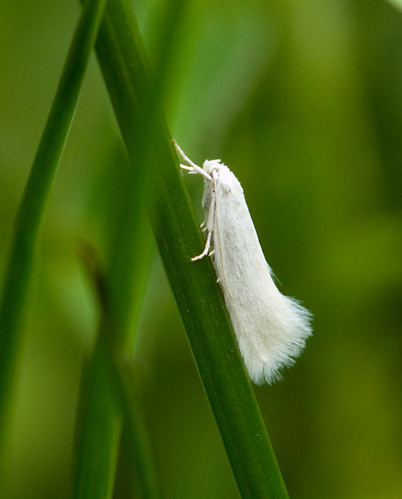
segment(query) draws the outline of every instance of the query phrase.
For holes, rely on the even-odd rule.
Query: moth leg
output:
[[[202,258],[208,254],[211,244],[211,240],[212,232],[209,232],[206,240],[206,244],[203,252],[199,255],[195,257],[191,258],[191,261],[194,261],[202,259]]]
[[[211,179],[210,175],[205,172],[202,168],[197,165],[188,166],[186,165],[180,164],[181,169],[183,169],[187,171],[191,174],[199,174],[203,176],[209,180],[211,180]]]
[[[193,172],[193,168],[192,166],[188,166],[186,165],[180,164],[181,169],[183,169],[187,171],[189,171],[189,173]]]
[[[181,169],[187,170],[189,174],[198,174],[202,176],[209,181],[212,181],[212,177],[199,166],[194,164],[195,165],[189,166],[185,166],[187,165],[180,164]]]

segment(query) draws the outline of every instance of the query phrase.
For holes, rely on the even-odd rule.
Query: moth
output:
[[[280,372],[283,367],[291,367],[304,348],[306,340],[312,333],[311,321],[313,315],[296,300],[283,295],[275,285],[273,273],[264,256],[240,183],[230,169],[219,160],[206,160],[201,167],[192,162],[174,141],[176,149],[187,165],[180,164],[181,168],[192,174],[203,176],[205,184],[202,204],[205,212],[204,229],[207,233],[204,251],[191,260],[196,261],[210,255],[246,368],[252,381],[257,384],[270,383],[282,378]]]

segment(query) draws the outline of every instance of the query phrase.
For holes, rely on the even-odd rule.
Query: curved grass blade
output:
[[[134,483],[144,499],[157,499],[159,494],[145,427],[135,392],[132,374],[126,368],[126,360],[132,350],[133,336],[137,325],[151,261],[152,240],[146,222],[143,199],[146,192],[144,186],[146,169],[127,168],[121,158],[111,173],[115,178],[121,178],[114,189],[120,193],[113,206],[114,213],[107,228],[110,244],[106,273],[102,269],[91,248],[86,248],[83,255],[100,304],[101,315],[99,331],[94,349],[83,375],[81,394],[78,410],[76,438],[76,459],[73,498],[78,499],[103,499],[111,497],[115,476],[122,428],[128,464]],[[141,162],[144,158],[142,149],[138,147],[136,161]],[[104,379],[107,371],[109,379]]]
[[[24,310],[37,247],[38,235],[55,174],[71,125],[75,111],[83,78],[98,30],[106,0],[89,0],[85,6],[76,29],[53,103],[28,179],[15,222],[12,245],[6,273],[0,311],[0,452],[3,458],[6,428],[9,415],[10,398],[15,371]]]
[[[152,161],[135,167],[145,167],[154,164],[149,174],[153,201],[149,211],[151,222],[161,255],[184,323],[195,360],[213,412],[220,430],[239,489],[243,498],[287,498],[287,492],[236,342],[211,264],[206,260],[193,264],[189,259],[203,250],[203,240],[178,169],[178,164],[164,120],[159,110],[147,61],[130,2],[126,0],[111,0],[107,6],[96,46],[99,61],[124,141],[129,155],[134,155],[138,145],[134,139],[137,129],[147,130],[152,146]]]

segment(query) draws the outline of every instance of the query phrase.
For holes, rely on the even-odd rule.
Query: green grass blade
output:
[[[86,258],[101,306],[101,321],[95,347],[83,377],[81,396],[78,410],[76,440],[76,463],[74,481],[74,499],[104,499],[110,497],[113,489],[123,419],[121,407],[124,411],[124,440],[129,469],[134,483],[144,499],[157,499],[159,495],[147,437],[134,387],[132,376],[125,367],[125,361],[132,349],[133,337],[138,321],[151,261],[153,243],[144,212],[144,205],[146,169],[126,167],[121,160],[111,173],[116,178],[122,179],[116,184],[113,208],[114,213],[107,228],[110,241],[108,254],[107,271],[103,271],[93,255],[88,254]],[[141,146],[136,152],[136,162],[142,163],[145,159]],[[107,370],[111,379],[106,381],[104,374]]]
[[[400,0],[387,0],[390,1],[388,2],[392,4],[397,8],[401,10],[402,10],[402,1]]]
[[[149,168],[138,168],[137,165],[146,165],[149,158],[149,141],[146,141],[146,129],[139,129],[136,138],[139,145],[131,156],[131,162],[123,173],[118,189],[120,203],[116,210],[113,225],[114,230],[109,231],[111,242],[107,267],[105,286],[107,295],[102,317],[99,336],[100,341],[106,340],[106,346],[110,356],[110,361],[115,374],[116,388],[120,396],[120,403],[124,411],[123,444],[128,469],[135,490],[144,499],[159,499],[159,493],[155,470],[153,465],[149,441],[142,415],[142,410],[136,393],[133,372],[127,368],[127,359],[131,358],[131,354],[138,325],[153,255],[154,242],[145,213],[145,199],[147,195],[146,185]]]
[[[141,128],[150,132],[153,145],[153,169],[150,175],[154,203],[150,218],[167,274],[177,301],[197,366],[220,431],[241,493],[244,498],[287,498],[287,492],[253,392],[245,370],[210,262],[206,259],[192,264],[189,258],[201,252],[204,244],[178,169],[178,163],[163,119],[159,114],[146,59],[130,2],[123,0],[113,0],[108,3],[96,46],[101,67],[124,141],[130,156],[135,153],[136,143],[133,138]],[[133,121],[139,116],[143,117],[141,121]]]
[[[149,440],[147,433],[139,398],[135,388],[136,385],[132,369],[128,365],[123,362],[116,362],[118,380],[120,388],[121,398],[125,416],[125,422],[123,432],[123,436],[125,447],[128,466],[129,471],[133,470],[134,488],[139,491],[142,499],[157,499],[160,497],[159,486],[153,462]]]
[[[97,33],[106,0],[92,0],[87,3],[79,21],[68,55],[57,91],[30,173],[15,222],[13,239],[0,308],[0,370],[1,374],[0,393],[0,452],[3,452],[4,440],[9,408],[10,397],[14,375],[23,315],[37,244],[38,235],[55,174],[65,144],[75,111],[84,74]]]
[[[83,375],[76,431],[76,460],[73,498],[78,499],[104,499],[112,497],[124,413],[124,424],[123,441],[126,451],[129,472],[136,489],[139,490],[143,499],[159,499],[159,493],[147,435],[138,399],[135,390],[135,381],[131,370],[115,348],[116,344],[110,334],[115,332],[106,315],[103,315],[96,345]]]
[[[103,341],[97,341],[93,352],[85,367],[82,379],[79,407],[75,437],[76,441],[76,459],[73,497],[83,499],[106,499],[112,497],[122,424],[123,420],[119,402],[116,393],[113,374],[109,360],[109,355]]]

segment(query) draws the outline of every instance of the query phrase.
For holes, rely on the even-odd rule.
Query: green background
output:
[[[394,499],[402,497],[402,395],[401,391],[402,315],[402,14],[386,2],[369,0],[142,1],[133,3],[156,76],[163,90],[165,113],[172,134],[195,163],[220,157],[241,181],[263,249],[284,293],[299,298],[314,314],[314,334],[294,368],[285,371],[282,383],[254,388],[291,498]],[[85,80],[76,116],[47,211],[39,259],[31,294],[20,358],[7,474],[9,498],[69,498],[74,423],[82,361],[97,328],[97,306],[77,255],[82,239],[103,248],[105,222],[119,193],[113,192],[114,176],[124,174],[122,144],[95,57]],[[164,498],[239,498],[218,432],[192,360],[181,321],[156,250],[133,359]],[[79,3],[18,0],[1,4],[0,29],[0,255],[3,274],[14,216],[46,120],[80,10]],[[202,181],[196,177],[186,180],[201,218]],[[125,468],[120,466],[115,497],[125,497]],[[166,40],[173,38],[173,51],[165,53]]]

